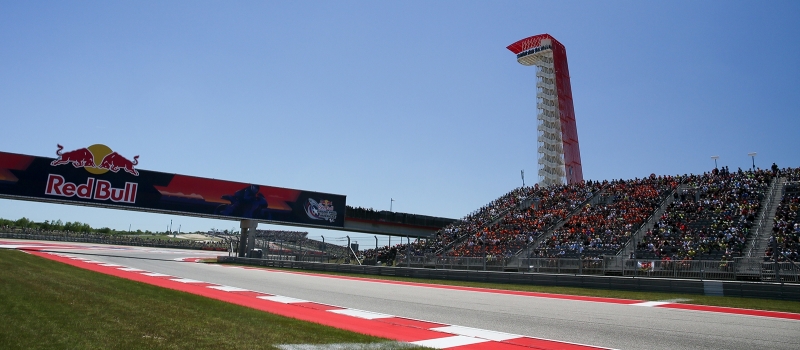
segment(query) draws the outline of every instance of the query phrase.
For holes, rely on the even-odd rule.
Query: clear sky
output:
[[[549,32],[566,46],[585,178],[599,180],[711,171],[715,154],[721,166],[749,168],[748,152],[758,152],[755,164],[800,167],[800,1],[612,1],[68,1],[2,1],[0,11],[0,151],[54,157],[57,142],[72,150],[101,143],[124,155],[140,155],[137,168],[346,195],[348,205],[388,210],[393,197],[395,211],[460,218],[521,184],[520,170],[525,170],[528,185],[536,181],[536,149],[535,68],[520,65],[505,47],[521,38]],[[73,220],[120,229],[164,230],[171,220],[184,231],[234,228],[238,222],[0,200],[0,217]],[[308,230],[311,238],[342,238],[347,232]],[[375,244],[371,235],[350,234],[364,245]],[[262,230],[287,228],[261,224]]]

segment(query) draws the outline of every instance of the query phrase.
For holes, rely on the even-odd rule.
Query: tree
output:
[[[29,228],[33,223],[32,221],[24,217],[14,222],[14,225],[21,228]]]

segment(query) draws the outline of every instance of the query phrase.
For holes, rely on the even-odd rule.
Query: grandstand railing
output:
[[[584,201],[577,205],[564,217],[545,228],[542,233],[537,236],[535,240],[524,247],[514,254],[518,256],[524,252],[530,252],[531,249],[538,249],[542,242],[551,237],[554,231],[562,227],[567,221],[571,217],[579,212],[585,205],[590,204],[594,205],[602,199],[601,195],[609,185],[604,185],[596,191],[589,194]]]
[[[465,233],[455,238],[452,242],[451,242],[436,251],[436,253],[443,253],[447,252],[451,250],[457,245],[464,242],[466,240],[475,233]],[[503,220],[508,213],[512,211],[514,207],[503,210],[496,214],[489,220],[482,225],[477,228],[480,230],[492,226]],[[527,203],[531,203],[527,205],[532,205],[536,200],[536,198],[527,197],[525,198],[521,198],[521,202],[515,207],[518,208],[523,207]],[[475,212],[469,215],[474,215],[478,213]]]
[[[410,257],[398,256],[394,265],[422,268],[487,271],[510,271],[524,273],[567,274],[584,275],[611,275],[615,276],[715,280],[731,280],[744,279],[770,281],[775,280],[774,263],[768,262],[758,262],[758,273],[754,275],[748,272],[740,273],[749,270],[743,267],[752,261],[740,258],[733,261],[684,260],[660,260],[630,259],[620,256],[606,256],[602,258],[581,259],[563,258],[549,258],[475,257],[434,257],[414,256]],[[781,262],[779,266],[779,275],[782,282],[800,282],[800,267],[790,262]]]
[[[782,183],[782,178],[776,177],[772,181],[768,194],[764,198],[764,204],[757,220],[757,228],[750,240],[747,257],[757,258],[759,256],[755,256],[752,254],[763,254],[763,252],[759,253],[758,248],[763,245],[762,240],[768,240],[768,236],[763,234],[765,230],[771,230],[772,227],[767,227],[767,222],[774,206],[775,196],[778,189]]]
[[[642,238],[648,230],[652,229],[658,222],[666,211],[669,205],[674,202],[675,195],[685,188],[685,184],[679,184],[676,188],[669,192],[663,200],[660,205],[644,222],[632,235],[628,241],[624,244],[617,254],[618,255],[628,256],[637,249],[636,244],[637,241],[641,242]]]

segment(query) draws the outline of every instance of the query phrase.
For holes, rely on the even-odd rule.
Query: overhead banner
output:
[[[17,199],[124,209],[226,219],[250,219],[267,222],[334,227],[344,227],[346,196],[307,191],[165,173],[137,169],[139,155],[128,158],[113,151],[107,146],[98,144],[65,152],[63,146],[58,145],[56,152],[57,158],[49,158],[0,152],[0,197]]]

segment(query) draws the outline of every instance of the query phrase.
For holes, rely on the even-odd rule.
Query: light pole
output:
[[[711,159],[713,159],[715,163],[715,169],[717,169],[718,168],[717,163],[717,159],[719,159],[719,156],[711,156]]]
[[[389,199],[391,199],[390,204],[390,212],[394,211],[393,210],[393,202],[396,201],[392,198]]]
[[[751,152],[747,154],[749,155],[747,156],[751,156],[752,160],[752,169],[753,173],[755,171],[755,167],[754,158],[755,157],[757,153],[755,152]]]
[[[525,187],[524,176],[524,170],[521,170],[522,186]]]

